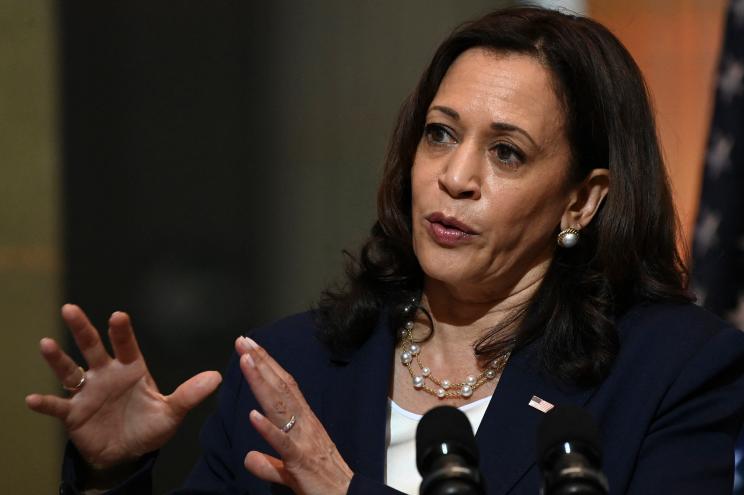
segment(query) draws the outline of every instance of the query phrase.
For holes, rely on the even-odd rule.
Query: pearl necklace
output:
[[[401,335],[404,349],[400,357],[401,363],[406,366],[412,378],[412,384],[415,389],[424,391],[441,399],[448,398],[466,399],[472,396],[473,392],[485,383],[496,378],[503,370],[511,352],[505,353],[490,363],[489,367],[477,375],[468,375],[464,382],[453,382],[448,379],[439,379],[432,375],[430,369],[422,364],[420,357],[421,347],[413,341],[412,331],[414,326],[414,321],[407,321],[401,331]],[[437,385],[436,389],[425,384],[427,379]],[[414,371],[412,364],[415,359],[418,366],[418,372]]]

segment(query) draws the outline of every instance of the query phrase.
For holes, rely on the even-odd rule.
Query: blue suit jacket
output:
[[[556,405],[573,404],[586,408],[596,419],[601,431],[605,470],[613,494],[730,494],[733,480],[733,445],[744,414],[744,334],[694,305],[651,305],[634,308],[617,323],[622,346],[610,374],[598,387],[583,389],[564,387],[542,374],[535,363],[537,343],[511,355],[476,435],[488,494],[537,494],[540,480],[535,461],[536,428],[544,414],[527,405],[534,394]],[[349,494],[398,493],[383,485],[388,393],[393,364],[394,332],[382,317],[375,331],[362,347],[347,355],[334,354],[318,341],[311,313],[302,313],[250,333],[293,376],[355,475]],[[207,493],[254,494],[283,493],[287,490],[255,478],[242,467],[248,450],[272,451],[248,423],[248,411],[259,407],[233,358],[229,366],[220,393],[218,409],[205,424],[201,437],[203,453],[179,493]],[[111,493],[146,493],[149,489],[150,459],[137,474]],[[74,485],[75,455],[68,455],[64,477]]]

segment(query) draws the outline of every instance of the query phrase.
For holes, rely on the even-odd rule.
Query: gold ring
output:
[[[79,369],[81,373],[81,377],[78,383],[73,386],[62,385],[65,390],[71,392],[76,392],[80,390],[84,385],[86,382],[86,377],[85,370],[80,366],[78,366],[78,370]]]
[[[296,418],[293,414],[290,419],[281,429],[284,433],[288,433],[294,426],[296,422]]]

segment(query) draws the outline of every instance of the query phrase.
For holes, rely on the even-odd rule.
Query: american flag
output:
[[[730,321],[739,328],[744,330],[744,0],[732,0],[729,6],[724,42],[719,64],[714,112],[705,160],[703,185],[693,247],[693,284],[700,304]],[[736,465],[735,494],[744,495],[744,435],[740,435],[735,458]]]
[[[528,405],[544,413],[546,413],[554,408],[553,404],[537,396],[532,396],[531,400],[530,400]]]

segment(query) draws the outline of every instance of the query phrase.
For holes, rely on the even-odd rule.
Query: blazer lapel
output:
[[[346,354],[335,354],[331,357],[332,365],[331,373],[323,394],[320,418],[343,457],[354,471],[376,480],[383,481],[386,443],[387,408],[392,369],[392,360],[394,345],[394,336],[387,323],[387,315],[383,313],[373,333],[361,347],[352,353]]]
[[[545,413],[529,406],[530,398],[537,396],[555,405],[571,404],[582,406],[590,397],[595,389],[565,389],[544,378],[537,368],[535,357],[537,346],[535,342],[526,348],[512,355],[502,375],[476,434],[476,439],[480,454],[480,466],[486,482],[486,486],[488,494],[506,494],[522,477],[536,461],[536,430]]]

